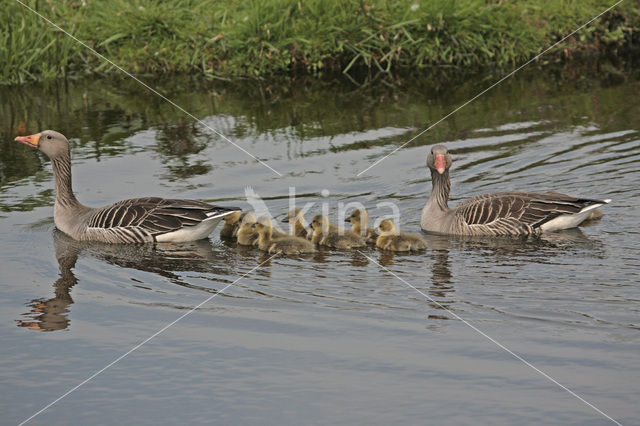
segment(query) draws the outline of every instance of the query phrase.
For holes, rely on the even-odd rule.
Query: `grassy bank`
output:
[[[28,5],[127,70],[135,73],[160,74],[179,72],[197,73],[217,77],[259,77],[284,74],[338,72],[386,72],[441,67],[512,67],[522,63],[613,4],[615,0],[537,0],[519,2],[483,0],[420,0],[396,2],[377,0],[249,0],[241,1],[181,0],[167,2],[156,0],[114,0],[107,2],[95,0],[27,0]],[[111,66],[13,0],[4,0],[0,13],[0,82],[10,83],[77,74],[113,72]],[[552,56],[569,60],[580,56],[627,50],[640,41],[640,7],[636,2],[626,1],[563,44]]]

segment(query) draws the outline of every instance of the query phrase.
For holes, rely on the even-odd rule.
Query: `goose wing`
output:
[[[497,235],[531,233],[545,223],[561,215],[578,213],[588,206],[603,204],[603,201],[588,199],[577,198],[555,192],[545,193],[507,192],[480,195],[460,203],[456,208],[456,216],[466,225],[477,232]]]
[[[96,210],[87,223],[90,230],[103,230],[110,234],[117,233],[127,240],[132,238],[136,241],[154,240],[159,235],[170,232],[189,226],[194,226],[208,219],[219,217],[240,209],[216,206],[196,200],[168,199],[156,197],[148,197],[125,200]]]

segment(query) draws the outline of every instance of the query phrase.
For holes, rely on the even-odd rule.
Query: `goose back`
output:
[[[102,208],[92,209],[85,219],[79,221],[80,229],[85,231],[71,237],[81,240],[99,240],[107,242],[136,243],[158,241],[189,241],[195,239],[205,238],[208,234],[202,236],[209,228],[213,230],[221,218],[238,210],[231,208],[218,207],[196,200],[185,200],[167,199],[156,197],[146,197],[124,200]]]

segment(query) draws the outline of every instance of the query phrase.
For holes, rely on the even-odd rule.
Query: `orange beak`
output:
[[[434,164],[438,173],[442,175],[445,171],[446,167],[446,162],[445,155],[443,154],[438,154],[435,156],[435,160]]]
[[[39,140],[41,136],[41,133],[37,133],[32,135],[15,137],[15,140],[28,146],[37,149],[39,146]]]

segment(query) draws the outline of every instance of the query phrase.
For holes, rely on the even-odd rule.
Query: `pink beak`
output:
[[[445,171],[446,167],[446,162],[445,155],[443,154],[438,154],[435,156],[435,160],[434,164],[438,173],[442,175]]]
[[[39,140],[41,136],[41,133],[37,133],[32,135],[16,137],[15,140],[28,146],[34,148],[38,148],[39,144]]]

